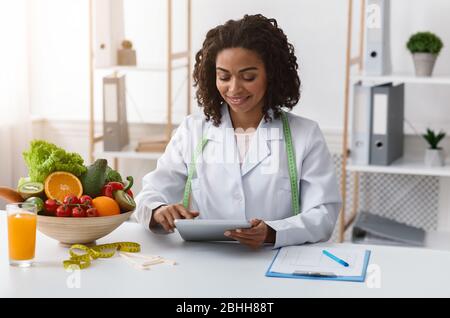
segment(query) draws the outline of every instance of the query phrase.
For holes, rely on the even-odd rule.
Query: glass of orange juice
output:
[[[9,254],[10,264],[11,266],[27,267],[31,266],[35,255],[36,230],[37,222],[37,210],[35,204],[23,203],[13,203],[6,206],[7,213]]]

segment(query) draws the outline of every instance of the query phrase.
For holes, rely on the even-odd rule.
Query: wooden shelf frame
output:
[[[173,32],[173,0],[167,0],[167,36],[168,42],[166,56],[166,67],[131,67],[113,66],[100,69],[105,71],[110,70],[114,73],[122,71],[142,71],[167,72],[167,94],[166,99],[167,119],[165,131],[165,137],[167,142],[170,140],[173,128],[172,107],[173,102],[172,97],[173,92],[172,81],[173,79],[172,72],[180,67],[179,65],[174,65],[174,61],[181,59],[186,59],[186,63],[181,66],[187,68],[187,114],[191,114],[191,105],[192,83],[191,73],[192,65],[191,59],[192,25],[192,0],[185,0],[187,3],[187,22],[186,28],[187,46],[186,51],[180,52],[174,52],[172,44]],[[94,77],[96,69],[95,65],[94,36],[95,11],[94,6],[94,0],[89,0],[89,89],[90,95],[89,102],[90,106],[89,115],[89,161],[92,163],[95,159],[95,145],[103,141],[103,136],[95,136],[94,99]],[[112,152],[114,159],[114,168],[118,170],[118,158],[121,157],[118,153]],[[125,158],[141,158],[146,156],[135,156],[129,155]]]
[[[365,0],[359,0],[361,5],[360,16],[360,27],[358,56],[352,57],[352,40],[353,18],[353,0],[348,0],[347,29],[346,63],[344,101],[344,124],[343,131],[342,154],[341,183],[342,207],[339,216],[339,234],[338,238],[339,242],[343,242],[345,232],[355,219],[357,214],[358,205],[359,179],[359,172],[354,172],[353,176],[354,180],[352,212],[348,220],[346,217],[345,212],[346,210],[346,202],[347,192],[346,188],[347,180],[347,164],[349,155],[348,136],[350,92],[351,78],[351,70],[354,66],[358,67],[359,72],[361,72],[363,68],[364,48],[365,4]]]

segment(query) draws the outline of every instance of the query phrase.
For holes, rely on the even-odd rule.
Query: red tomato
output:
[[[77,198],[78,197],[72,194],[68,194],[70,195],[65,196],[63,202],[63,204],[79,204],[79,199]]]
[[[79,203],[83,205],[92,206],[92,198],[88,195],[84,195],[80,197],[79,202]]]
[[[72,210],[70,207],[66,205],[62,205],[58,207],[56,211],[56,216],[59,217],[71,217],[72,213],[71,214]]]
[[[86,212],[83,208],[79,207],[76,207],[72,209],[72,217],[87,217],[87,213]]]
[[[44,204],[44,208],[46,212],[52,215],[56,215],[56,212],[59,205],[58,205],[57,201],[52,199],[47,199]]]
[[[87,216],[90,217],[97,217],[99,216],[98,213],[97,209],[95,208],[89,208],[86,212]]]

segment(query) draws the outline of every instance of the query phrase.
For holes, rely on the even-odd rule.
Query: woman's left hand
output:
[[[260,248],[265,242],[269,243],[273,243],[275,240],[275,231],[270,227],[263,221],[258,219],[252,219],[251,222],[251,228],[245,229],[238,229],[224,232],[225,236],[232,238],[238,241],[242,244],[246,245],[254,249]]]

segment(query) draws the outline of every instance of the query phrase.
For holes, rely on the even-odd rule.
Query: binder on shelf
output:
[[[391,71],[390,42],[390,0],[366,0],[366,8],[365,31],[366,35],[365,40],[364,66],[365,74],[368,75],[388,75]]]
[[[383,217],[366,212],[360,212],[355,222],[352,233],[352,242],[359,244],[395,245],[396,246],[425,246],[425,236],[426,234],[424,230],[411,226]]]
[[[351,150],[350,155],[352,164],[364,165],[368,165],[370,161],[370,137],[371,133],[370,129],[371,123],[371,101],[372,85],[365,85],[360,82],[354,85],[353,109],[352,113],[353,115],[352,119],[351,140]]]
[[[103,78],[103,125],[104,147],[104,151],[119,151],[129,144],[129,137],[127,115],[125,90],[125,75],[120,76],[109,76]]]
[[[385,84],[373,87],[371,99],[372,109],[372,118],[370,144],[370,165],[389,165],[394,161],[403,156],[403,152],[404,136],[403,131],[404,109],[404,84],[393,86],[392,83]]]

